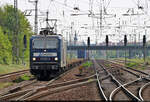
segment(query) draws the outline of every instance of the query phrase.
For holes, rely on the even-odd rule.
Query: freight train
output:
[[[39,80],[51,77],[55,77],[55,76],[60,74],[62,72],[66,70],[73,65],[74,62],[70,63],[67,63],[67,57],[66,59],[67,54],[66,47],[67,47],[66,42],[63,37],[63,36],[58,34],[54,34],[54,33],[48,30],[44,30],[40,32],[40,35],[33,35],[30,39],[30,71],[32,75],[37,76],[35,77]],[[79,65],[82,61],[83,60],[78,60]]]

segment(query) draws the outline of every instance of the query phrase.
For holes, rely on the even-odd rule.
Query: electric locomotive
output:
[[[66,43],[62,35],[56,34],[51,31],[48,30],[44,30],[40,32],[40,35],[33,35],[30,39],[30,70],[31,74],[35,75],[38,78],[36,79],[41,79],[51,77],[53,77],[57,75],[63,71],[64,70],[65,70],[67,62],[66,61]]]

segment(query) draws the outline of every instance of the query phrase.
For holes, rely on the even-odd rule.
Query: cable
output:
[[[48,10],[50,6],[53,0],[50,0],[50,2],[48,8]]]
[[[137,5],[138,5],[136,1],[135,3],[135,0],[132,0],[133,3]]]
[[[59,14],[62,15],[61,13],[57,8],[55,4],[54,5],[54,6],[56,10],[56,12],[57,10]]]
[[[109,1],[106,7],[105,8],[107,9],[111,2],[111,0],[109,0]]]
[[[73,9],[74,9],[74,7],[66,5],[58,1],[55,0],[53,1],[59,4],[65,6],[63,7],[67,7]],[[80,10],[80,12],[86,12],[88,11]]]
[[[93,4],[94,0],[89,0],[89,10],[92,12],[92,16],[93,14]],[[92,22],[92,26],[93,30],[95,26],[94,22],[95,24],[94,20],[93,15],[92,17],[91,15],[92,20],[91,18]]]
[[[143,1],[139,0],[136,2],[134,1],[136,0],[132,0],[132,1],[135,5],[139,7],[141,2]],[[143,6],[142,3],[141,5]]]

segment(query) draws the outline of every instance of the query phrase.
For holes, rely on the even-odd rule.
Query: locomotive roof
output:
[[[36,38],[45,37],[54,37],[62,39],[63,37],[63,36],[59,34],[60,35],[45,35],[47,36],[43,35],[32,35],[31,39],[32,38]]]

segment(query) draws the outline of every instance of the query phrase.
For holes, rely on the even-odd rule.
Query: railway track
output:
[[[55,82],[55,81],[59,79],[63,76],[71,71],[72,70],[68,70],[68,71],[53,79],[48,82],[45,82],[43,86],[43,84],[39,85],[36,84],[41,82],[38,82],[34,80],[33,83],[30,84],[30,85],[32,84],[32,87],[34,83],[34,86],[37,85],[37,87],[27,88],[24,87],[24,90],[22,90],[15,92],[12,93],[8,92],[7,94],[3,94],[0,98],[0,100],[36,100],[40,97],[43,97],[50,94],[51,93],[55,93],[66,90],[80,86],[89,84],[90,83],[97,81],[94,78],[95,75],[93,75],[89,77],[87,77],[83,79],[73,80],[65,82],[52,84]]]
[[[20,71],[14,72],[6,74],[4,74],[0,75],[0,81],[6,81],[6,79],[9,79],[7,78],[12,79],[14,78],[12,77],[18,77],[16,76],[22,75],[26,73],[29,73],[29,70],[22,70]]]
[[[99,86],[100,94],[105,101],[106,101],[110,100],[108,98],[111,92],[112,90],[113,92],[113,88],[114,89],[118,86],[113,82],[112,81],[112,80],[110,76],[109,74],[108,76],[108,72],[106,70],[102,69],[100,71],[100,68],[98,67],[100,67],[98,63],[97,64],[95,60],[93,61],[96,74],[97,82],[98,88]],[[105,80],[102,80],[103,79]]]
[[[21,86],[18,86],[10,90],[8,90],[8,92],[3,93],[0,98],[0,100],[20,100],[30,96],[35,93],[37,92],[35,90],[39,89],[37,88],[40,87],[39,90],[41,87],[45,87],[46,85],[50,85],[52,83],[56,80],[58,79],[65,74],[69,72],[69,71],[66,72],[57,77],[53,79],[48,82],[45,82],[44,85],[41,84],[43,84],[41,81],[34,80],[34,81],[27,85],[25,85],[25,84]],[[25,89],[27,87],[25,86],[29,86],[29,88]],[[39,85],[40,83],[41,85]]]
[[[105,74],[110,76],[110,80],[109,77],[106,81],[110,83],[111,84],[109,88],[109,86],[104,84],[105,83],[104,81],[100,81],[99,78],[100,75],[98,73],[100,72],[96,71],[97,79],[98,81],[99,79],[98,83],[101,95],[102,95],[103,99],[107,101],[110,100],[110,101],[115,100],[133,100],[140,101],[143,99],[139,96],[141,95],[142,96],[140,93],[144,92],[142,91],[150,80],[149,81],[149,77],[146,73],[147,76],[140,77],[136,78],[133,80],[128,82],[124,82],[124,83],[114,75],[114,73],[107,68],[106,67],[104,64],[103,62],[103,64],[99,64],[95,61],[94,63],[97,63],[97,66],[99,66],[99,68],[103,69],[105,73]],[[131,72],[129,73],[134,75],[135,76],[139,76],[134,73],[129,71],[129,70],[126,72]],[[145,86],[142,89],[142,87],[144,84]],[[139,71],[136,72],[140,73]],[[142,72],[141,72],[142,74],[144,73]],[[140,92],[139,90],[140,88]],[[113,65],[114,67],[114,64]]]
[[[142,101],[149,101],[150,99],[150,92],[149,94],[150,90],[150,82],[147,83],[140,88],[139,91],[139,96]]]
[[[43,91],[32,96],[25,99],[26,100],[34,100],[39,98],[44,97],[48,95],[56,93],[70,89],[84,85],[86,85],[93,82],[97,82],[96,81],[94,78],[95,75],[93,75],[91,76],[83,79],[73,80],[69,81],[56,84],[50,85],[47,86],[39,89],[36,91],[41,91],[41,90]]]
[[[125,61],[126,60],[120,59],[114,59],[110,61],[113,61],[121,63],[125,63]],[[128,63],[136,63],[138,62],[127,60],[126,61]],[[145,65],[141,63],[140,63],[140,65]]]
[[[121,63],[125,63],[125,60],[119,59],[113,59],[112,61],[118,62]],[[134,62],[132,63],[137,63],[133,61],[126,60],[127,63]]]
[[[51,80],[48,82],[44,82],[44,83],[40,81],[35,80],[37,79],[33,80],[31,83],[20,85],[22,86],[18,86],[10,90],[9,90],[6,92],[2,94],[1,95],[0,100],[10,100],[8,99],[12,100],[10,99],[14,100],[13,99],[15,100],[22,99],[31,95],[35,92],[34,90],[38,88],[39,87],[40,87],[44,86],[45,84],[48,85],[52,83],[54,81],[58,79],[61,75],[60,76],[56,78]],[[43,83],[44,85],[42,85]]]
[[[17,85],[17,86],[10,89],[1,93],[0,92],[0,96],[3,96],[9,94],[14,93],[18,91],[22,90],[32,84],[38,83],[36,82],[38,81],[34,79],[34,80],[26,82],[20,85]]]
[[[105,101],[122,100],[127,100],[142,101],[149,100],[148,94],[146,97],[147,92],[148,93],[150,92],[146,90],[149,89],[150,89],[150,79],[148,74],[147,76],[147,73],[143,75],[143,72],[138,71],[135,74],[136,70],[126,70],[120,69],[123,67],[118,65],[117,65],[114,63],[108,61],[102,60],[93,60],[95,70],[95,74],[92,75],[81,79],[69,80],[70,81],[60,82],[61,81],[56,82],[56,80],[58,80],[65,75],[71,71],[72,70],[69,70],[54,79],[53,79],[48,82],[38,82],[34,80],[25,87],[22,88],[22,90],[16,91],[18,88],[13,89],[15,90],[11,90],[12,92],[11,94],[10,89],[8,93],[3,94],[0,98],[0,100],[17,100],[15,101],[21,100],[25,100],[29,101],[34,100],[38,100],[47,96],[53,94],[58,93],[71,89],[75,88],[92,83],[98,82],[97,83],[101,97],[100,99],[107,100]],[[130,74],[127,76],[132,77],[134,76],[135,77],[131,80],[129,80],[123,81],[125,76],[124,76],[120,73],[126,73]],[[118,71],[119,69],[123,71]],[[31,87],[30,87],[27,86],[32,85]],[[106,65],[110,64],[109,65],[109,66]]]
[[[123,70],[135,75],[135,76],[140,77],[144,77],[149,76],[149,74],[139,70],[133,69],[135,68],[127,67],[125,66],[116,62],[112,61],[105,61],[106,63],[110,63],[114,65],[112,66],[118,67]]]
[[[116,62],[116,63],[124,65],[125,64],[125,60],[116,59],[114,60],[109,60],[115,62]],[[143,63],[145,62],[138,64],[139,66],[143,67],[147,66]],[[138,63],[134,61],[131,61],[127,60],[126,63]]]

